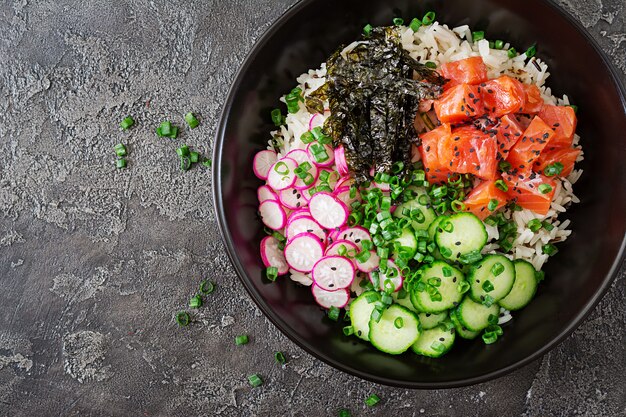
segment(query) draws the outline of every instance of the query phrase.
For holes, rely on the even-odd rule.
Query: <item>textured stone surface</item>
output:
[[[172,156],[177,143],[185,143],[202,152],[209,153],[220,108],[235,71],[256,40],[294,0],[185,1],[18,1],[0,3],[0,342],[0,416],[95,415],[101,416],[278,415],[310,416],[336,415],[338,408],[350,407],[354,415],[433,416],[626,416],[626,328],[624,271],[594,312],[574,334],[544,358],[499,380],[471,387],[442,391],[412,391],[378,386],[338,372],[300,350],[263,317],[238,282],[221,245],[209,193],[211,176],[202,166],[183,174]],[[626,71],[626,5],[621,0],[562,0],[562,5],[586,26],[622,71]],[[191,330],[179,330],[171,315],[183,306],[202,276],[218,281],[218,288]],[[182,114],[191,109],[197,111],[203,126],[193,131],[184,130],[178,142],[159,140],[152,131],[165,117],[182,124]],[[128,171],[113,168],[112,144],[126,142],[130,152]],[[129,132],[120,133],[116,122],[132,113],[138,124]],[[267,382],[262,388],[250,389],[245,376],[258,371]],[[366,410],[362,400],[374,391],[384,400],[378,408]],[[274,363],[272,351],[285,350],[290,360],[283,369]],[[250,334],[250,345],[234,349],[233,337],[245,332]]]

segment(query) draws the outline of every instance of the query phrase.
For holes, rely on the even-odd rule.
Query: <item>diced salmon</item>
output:
[[[498,78],[484,82],[479,85],[485,111],[493,116],[500,117],[506,114],[521,112],[525,106],[526,98],[526,94],[522,83],[508,76],[500,76]]]
[[[556,189],[556,181],[553,179],[534,172],[527,172],[523,174],[503,173],[502,177],[509,189],[507,193],[512,200],[522,207],[542,215],[545,215],[548,211]],[[549,187],[548,191],[544,189],[545,193],[540,190],[542,184],[547,184]]]
[[[446,87],[452,87],[459,84],[476,84],[484,82],[487,80],[487,69],[483,61],[482,57],[478,56],[447,63],[441,65],[440,72],[444,77],[450,80],[446,85]]]
[[[472,118],[481,116],[484,112],[481,102],[480,95],[478,91],[478,87],[467,84],[461,84],[451,88],[443,93],[439,99],[434,101],[434,106],[437,117],[443,123],[457,123],[466,121]]]
[[[484,181],[472,189],[470,193],[464,201],[467,210],[473,213],[482,220],[483,220],[495,211],[504,206],[510,197],[506,193],[495,186],[495,180],[487,180],[489,181]],[[497,201],[497,207],[492,211],[489,210],[489,202],[494,199]]]
[[[554,132],[539,116],[535,116],[531,123],[526,129],[521,137],[510,150],[506,160],[515,168],[521,171],[530,170],[534,161],[538,160],[541,152],[554,135]]]
[[[521,125],[515,116],[511,114],[502,116],[497,127],[497,132],[498,150],[503,157],[506,157],[510,149],[521,137],[524,131]]]
[[[543,106],[544,102],[541,96],[541,93],[538,87],[534,84],[522,84],[526,94],[526,102],[521,112],[527,114],[536,114],[540,112]]]
[[[462,126],[453,130],[444,146],[440,146],[440,162],[443,166],[456,173],[470,173],[484,179],[495,179],[497,172],[497,139],[486,134],[480,130],[473,126]]]
[[[559,162],[564,165],[560,176],[567,177],[573,170],[575,162],[581,151],[580,149],[570,148],[557,148],[552,150],[545,150],[541,152],[541,156],[535,163],[534,171],[541,172],[549,165]]]
[[[451,128],[449,124],[442,124],[442,125],[426,133],[420,134],[421,144],[418,148],[425,169],[427,180],[432,183],[440,182],[446,180],[450,172],[447,166],[442,165],[439,155],[439,147],[444,145],[449,139],[451,132]]]
[[[567,147],[571,146],[577,123],[577,119],[573,108],[566,106],[559,106],[549,105],[545,104],[542,108],[538,115],[554,130],[555,134],[548,145],[550,148]]]

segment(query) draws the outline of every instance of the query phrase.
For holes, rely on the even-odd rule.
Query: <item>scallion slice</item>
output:
[[[185,114],[184,118],[190,128],[192,129],[196,128],[199,124],[199,122],[195,116],[192,112],[189,112]]]
[[[426,26],[430,25],[430,24],[434,23],[436,15],[435,12],[431,11],[430,11],[426,13],[422,19],[422,24]]]
[[[338,307],[333,306],[328,310],[327,314],[330,320],[337,321],[339,317],[340,311]]]
[[[212,293],[215,289],[215,284],[212,282],[207,280],[203,280],[200,284],[199,288],[201,293],[206,295]]]
[[[120,143],[116,145],[115,144],[114,148],[116,155],[121,157],[127,155],[127,151],[126,146]]]
[[[376,394],[372,394],[365,400],[365,404],[370,407],[377,405],[380,401],[380,399]]]
[[[263,380],[261,378],[258,374],[253,374],[249,376],[248,375],[248,380],[251,386],[254,387],[258,387],[263,384]]]
[[[409,26],[409,27],[413,32],[417,32],[422,25],[422,22],[417,18],[413,18],[410,23]]]
[[[134,119],[130,116],[128,116],[124,118],[120,124],[120,127],[124,130],[126,130],[133,126],[135,122],[134,123]]]
[[[185,311],[181,311],[176,314],[175,319],[179,326],[184,327],[190,324],[191,320],[191,318],[189,314]]]
[[[554,189],[548,184],[543,183],[538,186],[538,191],[543,194],[547,194],[551,192]]]
[[[286,362],[286,358],[283,352],[279,351],[276,351],[274,355],[276,362],[280,364],[280,365],[284,365]]]
[[[199,295],[194,295],[189,301],[189,307],[192,308],[198,308],[202,306],[202,297]]]
[[[476,31],[472,32],[472,38],[473,42],[476,42],[480,40],[484,39],[484,31]]]

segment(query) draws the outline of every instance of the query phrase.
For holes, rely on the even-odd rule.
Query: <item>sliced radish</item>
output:
[[[288,224],[292,221],[302,217],[307,217],[312,218],[310,214],[310,211],[305,206],[305,208],[298,210],[293,211],[289,217],[288,218]]]
[[[261,251],[261,258],[265,267],[277,267],[279,276],[287,273],[289,269],[283,251],[279,247],[279,242],[274,236],[267,236],[262,240],[260,245]]]
[[[302,233],[292,238],[285,247],[285,257],[288,264],[291,268],[299,272],[310,272],[317,261],[323,257],[323,245],[320,241],[319,237],[310,233]]]
[[[363,240],[371,240],[371,236],[369,232],[365,228],[358,226],[354,227],[351,227],[341,230],[336,239],[348,240],[354,242],[358,246],[359,250],[363,248],[361,242]]]
[[[352,262],[347,258],[340,256],[325,256],[318,261],[314,266],[312,272],[312,278],[316,285],[325,290],[330,291],[334,291],[338,289],[349,287],[353,280],[355,275],[355,268]]]
[[[335,190],[333,194],[349,208],[355,201],[360,201],[360,196],[358,192],[354,193],[354,197],[350,197],[351,191],[351,187],[341,187]]]
[[[370,256],[367,261],[361,263],[356,259],[356,266],[360,271],[368,273],[374,271],[378,267],[380,262],[380,258],[374,250],[370,251]]]
[[[287,158],[288,157],[296,161],[298,165],[307,163],[311,166],[307,172],[312,176],[313,180],[307,185],[302,178],[296,177],[296,180],[294,184],[294,187],[300,190],[310,188],[316,182],[319,175],[319,170],[313,162],[309,157],[307,152],[302,149],[294,149],[287,154]]]
[[[253,160],[253,170],[255,174],[259,179],[266,180],[268,176],[269,171],[272,166],[277,160],[277,156],[276,152],[269,150],[263,150],[258,152],[255,156]]]
[[[328,144],[322,145],[316,142],[308,144],[306,150],[308,154],[310,160],[316,165],[320,167],[327,167],[333,165],[335,160],[334,151],[332,147]],[[315,157],[315,150],[319,150],[321,147],[326,154],[326,159],[319,161]]]
[[[341,187],[349,187],[356,183],[355,182],[354,178],[348,176],[344,176],[339,179],[336,183],[334,187],[334,191],[340,188]]]
[[[279,199],[282,204],[287,208],[296,210],[300,208],[304,207],[308,205],[308,199],[303,195],[302,191],[295,188],[288,188],[279,192]]]
[[[285,211],[279,202],[272,200],[267,200],[260,204],[259,209],[260,216],[264,224],[269,228],[275,230],[279,230],[286,226],[287,220],[287,215]]]
[[[326,234],[322,227],[310,217],[300,217],[289,222],[286,227],[285,234],[288,240],[290,240],[295,237],[303,233],[309,233],[315,235],[323,245],[326,240]]]
[[[344,203],[340,201],[334,196],[327,192],[318,192],[313,195],[309,203],[309,207],[312,216],[323,228],[331,229],[343,226],[346,222],[349,215],[348,209]]]
[[[338,171],[341,176],[346,176],[349,172],[348,166],[345,157],[345,153],[343,145],[339,145],[334,151],[335,155],[335,162]]]
[[[292,269],[289,269],[290,277],[293,281],[301,284],[307,286],[311,286],[313,283],[313,281],[310,273],[304,273],[296,271]]]
[[[278,201],[279,199],[278,197],[269,186],[265,185],[263,185],[258,188],[257,192],[257,196],[260,204],[267,200],[271,200]]]
[[[379,283],[379,289],[383,291],[385,290],[384,284],[387,279],[390,280],[394,287],[394,292],[398,291],[402,288],[403,282],[403,278],[401,274],[400,269],[396,266],[394,262],[388,259],[387,264],[387,274],[391,269],[395,269],[397,272],[395,276],[396,277],[388,278],[386,274],[379,271],[378,275]],[[369,275],[370,281],[375,285],[372,272],[370,272]]]
[[[346,256],[345,254],[352,256],[353,258],[359,251],[359,250],[356,244],[350,241],[344,240],[338,240],[328,245],[325,251],[325,256],[334,256],[332,255]],[[344,254],[343,249],[341,249],[342,245],[346,251],[344,255],[340,254],[340,250]]]
[[[285,157],[277,161],[270,169],[267,178],[268,185],[276,191],[279,191],[293,186],[297,178],[295,170],[299,164],[292,158]]]
[[[310,131],[316,127],[321,126],[323,125],[324,121],[324,120],[321,114],[317,113],[316,113],[309,119],[308,130]]]
[[[329,291],[325,290],[318,286],[314,284],[311,288],[314,297],[317,303],[321,306],[328,309],[332,307],[343,308],[348,303],[349,299],[349,291],[346,289],[342,289],[334,291]]]

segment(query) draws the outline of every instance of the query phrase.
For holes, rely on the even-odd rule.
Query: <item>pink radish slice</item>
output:
[[[355,227],[350,227],[343,230],[339,233],[337,237],[338,239],[347,240],[354,242],[361,251],[362,248],[361,240],[371,240],[371,236],[369,232],[365,228],[358,226]]]
[[[332,147],[328,144],[322,145],[316,142],[308,144],[306,149],[310,160],[316,165],[320,167],[325,167],[332,166],[335,160],[334,151]],[[318,149],[321,145],[323,147],[327,157],[324,161],[316,161],[313,150]]]
[[[312,278],[316,285],[325,290],[330,291],[349,287],[353,280],[355,275],[355,268],[352,262],[346,258],[341,256],[325,256],[318,261],[314,266],[312,272]]]
[[[308,128],[309,131],[315,128],[316,127],[323,125],[323,121],[322,117],[319,113],[315,113],[310,119],[309,121]]]
[[[279,192],[279,199],[282,204],[286,207],[290,209],[296,210],[300,208],[304,207],[308,205],[308,200],[303,195],[302,191],[298,190],[294,188],[288,188]]]
[[[295,173],[298,163],[293,159],[286,157],[276,162],[270,169],[267,178],[268,185],[276,191],[279,191],[293,186],[297,178]]]
[[[349,299],[349,291],[346,289],[341,289],[334,291],[329,291],[325,290],[318,286],[314,284],[311,288],[314,297],[317,303],[321,306],[328,309],[332,307],[343,308],[348,303]]]
[[[350,197],[351,190],[350,187],[342,187],[334,191],[334,193],[338,200],[342,201],[347,207],[351,207],[352,203],[353,203],[360,200],[359,196],[360,197],[358,192],[354,193],[354,197]]]
[[[259,187],[257,191],[257,196],[260,204],[267,200],[272,200],[277,201],[279,200],[277,195],[272,190],[269,186],[265,185]]]
[[[268,176],[269,171],[272,166],[277,160],[277,156],[276,152],[269,150],[263,150],[258,152],[255,156],[253,160],[253,170],[255,174],[259,179],[266,180]]]
[[[340,201],[334,196],[327,192],[318,192],[313,195],[309,203],[309,209],[313,218],[323,227],[327,229],[331,229],[343,226],[346,222],[349,215],[349,211],[345,204]]]
[[[305,217],[312,218],[307,208],[302,209],[298,210],[292,212],[290,216],[288,218],[288,224],[292,221],[302,217]]]
[[[388,260],[387,263],[388,270],[394,268],[397,272],[395,277],[391,278],[387,278],[386,274],[379,272],[379,289],[383,291],[385,290],[385,281],[388,279],[390,280],[394,287],[394,292],[398,291],[402,288],[403,282],[403,278],[399,269],[392,260]],[[369,274],[370,281],[375,285],[371,271]]]
[[[343,145],[339,145],[334,151],[335,155],[335,162],[338,171],[341,176],[346,176],[349,172],[348,166],[345,157],[345,153]]]
[[[380,258],[374,250],[370,251],[370,256],[368,260],[362,263],[356,260],[356,265],[359,270],[363,272],[369,273],[378,268],[380,262]]]
[[[334,188],[336,190],[342,187],[348,187],[352,186],[355,182],[353,178],[348,176],[344,176],[339,179],[335,185]]]
[[[319,170],[313,162],[309,157],[307,152],[302,149],[294,149],[287,154],[287,157],[291,158],[299,164],[308,163],[311,167],[307,172],[311,174],[313,178],[313,182],[307,185],[304,181],[304,179],[297,177],[295,182],[294,187],[298,189],[306,189],[311,187],[316,182],[319,175]]]
[[[287,264],[293,269],[299,272],[310,272],[317,261],[323,257],[323,246],[319,239],[316,235],[309,233],[303,233],[296,236],[290,241],[287,244],[284,251]]]
[[[260,245],[261,251],[261,258],[265,267],[277,267],[279,276],[287,273],[289,269],[283,252],[279,247],[279,241],[272,236],[267,236],[262,240]]]
[[[359,250],[357,246],[352,242],[345,240],[338,240],[327,246],[325,252],[325,256],[332,256],[337,255],[342,256],[346,256],[339,253],[341,247],[343,246],[346,250],[346,254],[350,254],[351,256],[355,256]]]
[[[286,226],[287,220],[287,216],[284,209],[279,202],[272,200],[267,200],[260,204],[259,209],[260,216],[264,224],[269,228],[275,230],[279,230]]]
[[[296,271],[292,269],[289,269],[290,277],[293,281],[301,284],[307,286],[311,286],[313,283],[313,281],[310,273],[304,273]]]
[[[312,218],[308,217],[302,217],[291,221],[287,225],[285,232],[287,239],[290,240],[300,234],[305,233],[309,233],[315,235],[319,240],[323,244],[325,244],[326,238],[326,234],[319,224],[315,222]]]

